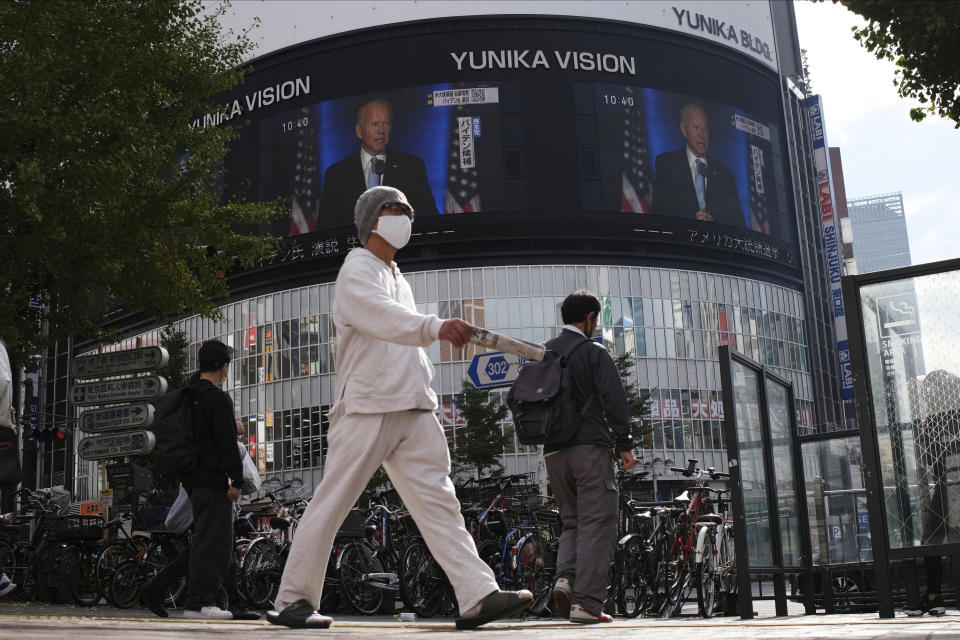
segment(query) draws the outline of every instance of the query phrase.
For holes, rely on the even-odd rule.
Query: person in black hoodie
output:
[[[231,619],[232,613],[216,606],[216,599],[229,569],[233,544],[233,514],[232,503],[239,499],[243,482],[242,460],[236,442],[236,423],[232,400],[219,388],[228,375],[232,350],[217,339],[202,343],[198,353],[199,377],[190,386],[197,399],[193,421],[195,442],[197,447],[197,464],[192,472],[184,475],[181,480],[190,497],[194,516],[194,541],[190,555],[188,595],[184,607],[184,617],[190,619]]]

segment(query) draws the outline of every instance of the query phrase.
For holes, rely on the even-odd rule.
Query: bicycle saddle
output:
[[[697,519],[696,524],[714,524],[719,525],[723,523],[725,519],[721,516],[716,514],[704,514]]]

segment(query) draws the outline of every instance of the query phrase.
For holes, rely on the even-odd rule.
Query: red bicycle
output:
[[[671,534],[667,559],[669,574],[669,586],[660,617],[670,618],[679,615],[684,604],[697,584],[697,580],[700,573],[697,569],[696,552],[699,531],[704,527],[715,526],[723,523],[723,517],[715,514],[708,496],[711,491],[718,492],[705,485],[706,480],[725,478],[730,474],[718,472],[711,468],[704,470],[697,467],[698,459],[689,459],[687,468],[670,468],[673,471],[695,480],[697,484],[690,487],[673,501],[686,504],[686,509],[677,521]]]

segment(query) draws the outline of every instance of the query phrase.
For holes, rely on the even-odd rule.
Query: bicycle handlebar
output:
[[[715,493],[718,497],[725,493],[729,493],[729,489],[716,489],[711,487],[705,486],[697,486],[693,487],[687,487],[686,490],[689,491],[695,491],[711,493]]]
[[[671,467],[670,470],[686,477],[691,477],[695,476],[699,478],[702,475],[706,476],[713,479],[717,479],[728,478],[730,474],[725,472],[721,472],[710,469],[703,470],[699,468],[689,469],[683,468]]]

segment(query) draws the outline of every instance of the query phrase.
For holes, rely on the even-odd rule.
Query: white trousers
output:
[[[300,521],[284,571],[276,603],[278,610],[300,599],[306,599],[316,609],[320,603],[326,569],[335,534],[377,468],[382,465],[417,525],[429,548],[452,584],[461,611],[467,611],[498,588],[493,572],[478,556],[474,540],[466,530],[450,475],[450,457],[444,432],[432,411],[411,410],[379,414],[350,414],[337,419],[328,432],[328,450],[322,479]]]

